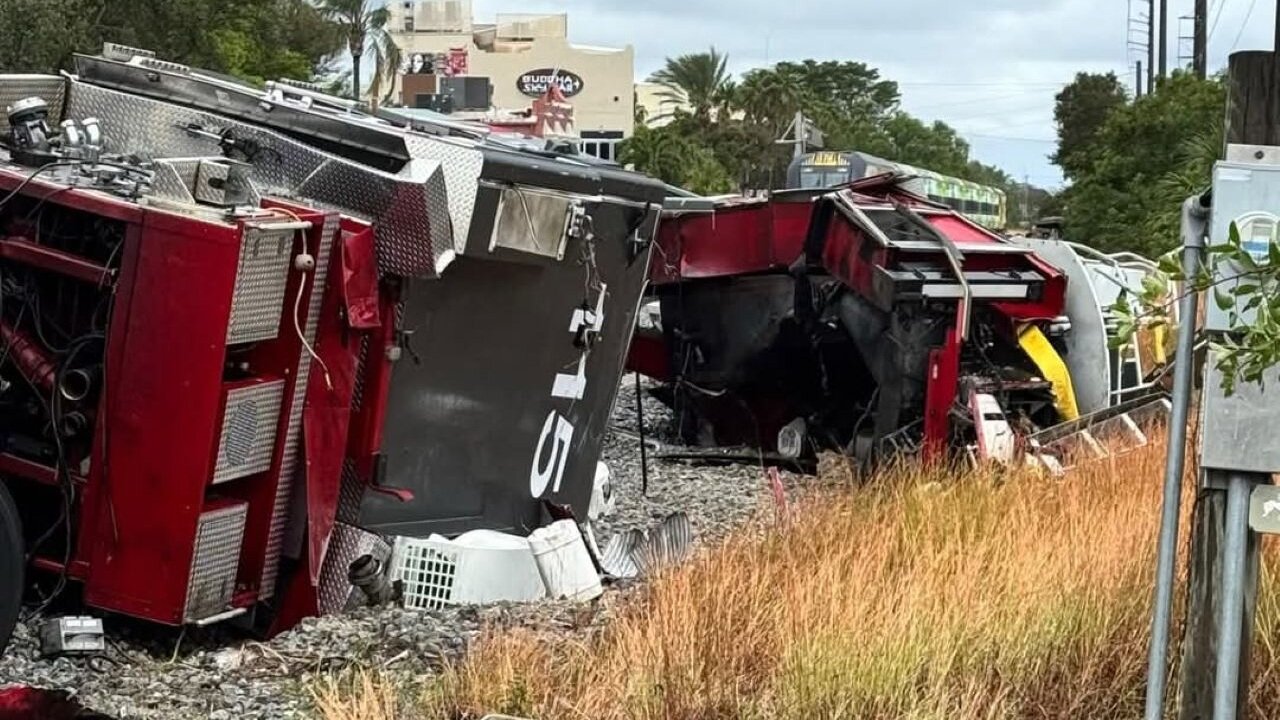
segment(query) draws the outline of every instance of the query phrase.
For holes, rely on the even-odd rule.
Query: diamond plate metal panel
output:
[[[272,460],[285,384],[284,379],[231,390],[227,395],[225,403],[216,465],[212,483],[217,484],[268,470]]]
[[[365,376],[371,344],[369,334],[363,334],[360,340],[360,347],[356,364],[353,385],[351,410],[353,414],[359,412],[363,406]]]
[[[340,522],[356,523],[359,519],[360,509],[366,485],[356,472],[354,463],[346,459],[343,466],[337,512],[336,517]]]
[[[321,151],[278,133],[211,113],[145,98],[72,80],[67,103],[67,115],[73,118],[98,117],[103,123],[107,152],[145,152],[154,157],[190,157],[194,143],[207,142],[209,153],[218,152],[217,141],[194,136],[184,128],[195,126],[211,132],[230,131],[237,140],[248,141],[260,148],[251,162],[250,178],[262,193],[297,198],[309,204],[332,208],[376,224],[379,269],[382,273],[425,278],[437,277],[453,256],[455,240],[448,209],[448,195],[440,161],[423,158],[411,161],[395,176]]]
[[[477,190],[484,163],[483,154],[473,141],[459,138],[436,138],[410,133],[405,136],[406,147],[413,157],[437,161],[441,164],[447,197],[446,202],[451,220],[456,252],[461,253],[469,235],[476,202]]]
[[[376,220],[378,267],[385,272],[406,276],[423,275],[438,276],[454,257],[452,229],[444,204],[445,193],[443,176],[437,162],[413,159],[398,176],[405,182],[369,184],[366,168],[343,161],[324,162],[293,190],[300,197],[327,200]],[[433,217],[428,209],[434,205],[437,209]]]
[[[335,525],[320,578],[319,597],[319,610],[322,615],[333,614],[343,611],[351,598],[354,589],[348,579],[349,566],[361,556],[371,555],[385,566],[391,556],[391,546],[379,535],[365,531],[353,525],[340,522]]]
[[[183,176],[183,168],[181,164],[165,161],[155,162],[154,177],[151,187],[152,191],[148,199],[150,201],[161,199],[172,201],[177,203],[194,204],[195,200],[190,191],[190,186]]]
[[[246,169],[229,164],[223,157],[208,158],[165,158],[154,161],[155,175],[148,201],[161,198],[185,204],[208,203],[214,205],[243,205],[254,207],[260,205],[261,197],[251,182],[246,179]],[[228,183],[231,187],[213,188],[210,181],[215,176]]]
[[[312,366],[312,358],[305,348],[300,353],[296,381],[294,385],[282,456],[280,476],[274,501],[260,592],[260,599],[267,599],[274,595],[285,535],[290,521],[305,522],[305,517],[290,519],[290,500],[295,482],[301,481],[302,468],[299,461],[302,432],[302,420],[306,391]],[[336,214],[326,216],[312,280],[312,287],[303,334],[308,343],[315,344],[320,311],[326,285],[330,257],[341,218]]]
[[[66,81],[59,76],[33,75],[7,75],[0,78],[0,133],[5,133],[9,129],[7,108],[15,102],[22,99],[35,96],[42,98],[48,104],[50,115],[50,125],[56,125],[61,117],[66,93]]]
[[[278,335],[285,302],[295,229],[274,230],[258,226],[249,225],[244,229],[226,343],[233,345],[272,339]]]
[[[248,508],[247,503],[238,503],[228,507],[207,511],[201,514],[198,526],[195,549],[189,580],[184,615],[185,622],[195,622],[225,612],[233,598]]]

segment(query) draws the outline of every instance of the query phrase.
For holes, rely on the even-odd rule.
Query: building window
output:
[[[609,161],[616,161],[618,154],[617,148],[623,139],[619,137],[611,137],[613,133],[588,132],[583,133],[583,141],[581,146],[583,154]]]
[[[404,19],[404,32],[414,32],[414,20],[411,16]]]

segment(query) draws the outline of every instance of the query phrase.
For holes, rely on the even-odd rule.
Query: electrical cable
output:
[[[320,367],[328,390],[332,392],[333,388],[331,376],[328,367],[316,352],[311,344],[306,338],[301,325],[300,315],[302,298],[307,284],[307,278],[315,276],[303,269],[295,299],[293,313],[293,325],[298,338],[301,343],[311,357]]]
[[[57,458],[55,472],[62,501],[58,518],[30,546],[27,553],[27,562],[35,558],[39,550],[61,527],[64,531],[62,562],[57,582],[47,596],[40,592],[41,601],[30,615],[35,616],[44,612],[66,588],[71,561],[74,551],[74,531],[72,519],[77,493],[72,473],[65,440],[62,388],[68,372],[84,349],[95,342],[105,341],[105,335],[93,332],[73,340],[63,349],[54,348],[44,334],[38,292],[33,288],[34,279],[29,277],[22,287],[22,300],[13,327],[20,327],[28,311],[33,314],[32,323],[41,342],[61,356],[47,400],[32,379],[19,372],[46,410]],[[79,161],[59,161],[44,165],[28,175],[20,184],[0,200],[0,207],[4,207],[40,175],[54,168],[84,165]],[[8,360],[13,346],[13,340],[0,352],[0,367]],[[28,213],[29,218],[42,209],[43,204],[53,193],[45,195]],[[0,319],[3,315],[4,278],[0,277]],[[135,170],[126,166],[105,162],[99,164]],[[120,246],[116,246],[108,263],[112,262]],[[105,353],[102,365],[105,376]],[[65,332],[55,326],[66,337]]]
[[[105,340],[105,336],[97,333],[91,333],[75,339],[58,368],[50,395],[50,415],[52,432],[58,457],[57,470],[63,505],[59,519],[39,538],[33,543],[28,554],[29,559],[34,558],[38,550],[60,526],[64,529],[64,540],[63,555],[58,580],[53,589],[32,612],[32,617],[42,614],[66,588],[70,564],[74,547],[73,529],[71,519],[77,493],[70,469],[63,436],[62,394],[59,390],[64,382],[66,374],[81,351],[92,343]]]
[[[1237,48],[1245,30],[1248,26],[1253,11],[1256,5],[1256,0],[1251,0],[1243,22],[1232,45],[1232,51]]]
[[[79,161],[55,161],[42,166],[31,173],[12,191],[2,199],[0,199],[0,208],[5,205],[20,193],[39,175],[51,169],[62,167],[77,166],[83,163]]]
[[[308,354],[321,368],[326,386],[330,392],[334,389],[330,372],[326,364],[307,339],[302,327],[301,316],[301,304],[309,276],[314,281],[314,274],[310,271],[314,269],[315,259],[306,252],[304,247],[304,252],[295,257],[296,266],[302,274],[295,297],[292,318],[296,336]],[[296,213],[286,208],[280,207],[271,207],[266,209],[273,213],[285,215],[296,222],[302,223],[306,222]],[[310,269],[303,266],[310,263]]]
[[[270,207],[265,209],[269,212],[277,214],[282,214],[298,223],[306,222],[296,213],[284,207]]]
[[[49,170],[61,167],[101,166],[137,172],[140,168],[122,163],[104,160],[89,161],[81,160],[58,160],[41,166],[30,173],[24,179],[17,187],[0,200],[0,207],[2,207],[23,191],[35,178]],[[46,199],[55,193],[51,193],[40,200],[36,207]],[[56,192],[69,188],[60,188]]]
[[[75,340],[58,367],[50,394],[48,409],[58,458],[57,471],[70,501],[74,501],[75,489],[65,451],[62,423],[63,418],[62,407],[63,398],[59,390],[65,380],[66,374],[80,352],[91,343],[106,340],[102,334],[91,333]],[[32,544],[29,555],[34,556],[39,547],[46,541],[61,522],[62,518]]]
[[[1207,35],[1207,39],[1211,39],[1217,27],[1222,16],[1223,9],[1225,8],[1226,0],[1218,0],[1217,9]]]

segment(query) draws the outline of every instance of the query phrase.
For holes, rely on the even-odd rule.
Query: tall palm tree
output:
[[[664,86],[667,90],[661,96],[674,102],[687,102],[696,117],[709,120],[713,109],[725,105],[730,96],[733,85],[727,68],[728,56],[711,47],[708,52],[689,54],[667,59],[664,67],[653,74],[649,80]]]
[[[361,98],[362,62],[367,55],[372,54],[374,62],[374,72],[371,84],[375,105],[384,86],[389,86],[401,63],[401,52],[386,28],[389,21],[389,10],[375,0],[319,0],[317,6],[327,17],[339,27],[341,35],[346,41],[352,60],[352,72],[353,96],[358,102]]]

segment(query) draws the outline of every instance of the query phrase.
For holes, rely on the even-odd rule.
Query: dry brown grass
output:
[[[312,698],[320,715],[329,720],[395,720],[401,717],[401,704],[395,686],[383,676],[368,672],[353,672],[337,677],[326,678],[311,689]]]
[[[887,472],[871,487],[819,490],[795,504],[790,525],[743,533],[651,583],[598,638],[556,640],[521,632],[488,635],[460,665],[429,686],[415,710],[428,717],[461,718],[499,712],[541,719],[876,718],[1124,718],[1140,716],[1163,457],[1162,448],[1151,447],[1114,461],[1084,466],[1065,480],[993,471],[956,472],[905,467]],[[1263,630],[1256,666],[1260,684],[1277,676],[1270,638],[1280,639],[1280,604],[1268,590],[1258,612]],[[342,712],[342,701],[360,702],[358,692],[335,693],[321,707],[327,720],[375,717]]]

